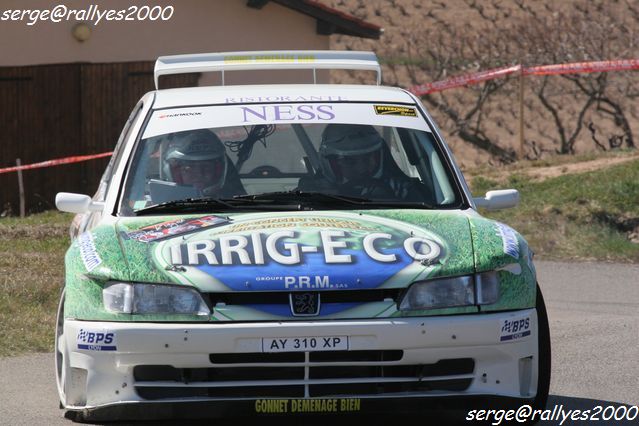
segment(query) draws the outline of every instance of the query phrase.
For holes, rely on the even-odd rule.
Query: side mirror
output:
[[[519,192],[514,189],[508,189],[504,190],[496,190],[488,191],[484,197],[474,197],[473,199],[477,207],[481,207],[490,210],[497,210],[515,207],[519,202]]]
[[[89,195],[61,192],[56,195],[55,202],[57,209],[64,212],[74,213],[99,212],[104,209],[105,203],[93,201]]]

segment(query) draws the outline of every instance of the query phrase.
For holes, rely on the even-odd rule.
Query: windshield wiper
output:
[[[133,211],[138,216],[156,213],[170,213],[193,212],[207,212],[214,208],[218,211],[235,210],[238,208],[220,199],[209,197],[203,197],[201,198],[189,198],[165,202]]]
[[[280,210],[313,210],[308,205],[327,207],[357,206],[363,208],[385,208],[389,207],[412,208],[426,208],[430,209],[434,207],[425,203],[384,200],[373,200],[364,198],[331,194],[327,193],[293,190],[262,193],[251,195],[238,195],[231,198],[222,199],[209,197],[183,199],[170,201],[154,205],[134,211],[137,216],[159,213],[176,213],[201,212],[238,210],[248,209],[253,210],[275,209]]]
[[[295,190],[285,191],[269,192],[251,195],[247,195],[235,196],[231,199],[224,199],[229,202],[238,201],[251,203],[276,202],[297,202],[302,203],[307,202],[312,203],[333,204],[360,204],[371,200],[363,198],[337,195],[320,192],[314,192]]]
[[[212,211],[221,212],[232,210],[304,210],[299,203],[283,205],[278,204],[274,206],[271,202],[260,203],[246,202],[249,200],[237,199],[222,199],[210,197],[203,197],[201,198],[189,198],[165,202],[134,211],[137,216],[158,213],[207,213]]]
[[[244,203],[253,203],[257,204],[287,202],[293,202],[305,204],[317,204],[330,207],[347,205],[352,206],[358,206],[366,208],[377,207],[383,208],[388,207],[419,208],[433,209],[433,206],[422,202],[413,202],[386,200],[374,200],[366,198],[340,195],[320,192],[293,190],[291,191],[284,191],[272,192],[250,195],[235,196],[231,199],[225,199],[224,201],[229,202],[240,201]]]

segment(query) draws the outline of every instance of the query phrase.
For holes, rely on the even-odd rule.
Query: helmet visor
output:
[[[192,185],[199,189],[218,185],[222,181],[224,173],[224,163],[223,158],[215,158],[206,160],[196,161],[173,159],[169,161],[172,176],[175,182],[182,185]]]
[[[371,178],[375,176],[380,168],[381,162],[381,150],[377,149],[371,152],[366,152],[361,154],[345,155],[332,155],[327,157],[332,172],[338,181],[346,181],[364,178]]]

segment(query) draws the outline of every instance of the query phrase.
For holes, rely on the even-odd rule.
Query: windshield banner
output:
[[[406,128],[427,131],[431,131],[425,121],[419,117],[414,107],[371,104],[337,103],[320,102],[316,103],[292,103],[270,104],[205,106],[154,111],[144,133],[143,139],[175,132],[206,128],[271,124],[338,123],[365,124]]]

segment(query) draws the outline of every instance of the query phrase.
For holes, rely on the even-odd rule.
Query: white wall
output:
[[[92,34],[87,41],[80,43],[72,35],[72,28],[79,23],[74,20],[59,23],[39,22],[31,26],[27,25],[28,19],[24,21],[0,21],[0,66],[14,66],[78,62],[117,62],[155,60],[158,56],[171,54],[245,50],[320,50],[329,48],[329,37],[316,34],[316,23],[315,19],[271,2],[260,10],[247,7],[246,0],[159,0],[155,1],[119,0],[61,0],[57,2],[41,0],[1,0],[0,5],[0,19],[5,11],[19,9],[51,9],[57,4],[64,4],[70,9],[86,9],[92,4],[98,5],[100,10],[125,9],[133,5],[171,5],[176,9],[170,21],[150,21],[108,22],[104,20],[97,25],[88,23]]]

